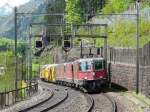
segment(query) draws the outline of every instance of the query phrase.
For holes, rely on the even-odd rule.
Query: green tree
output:
[[[82,19],[81,21],[82,17],[81,19],[81,13],[80,0],[67,0],[66,3],[66,7],[67,17],[66,15],[67,22],[72,23],[81,23]]]
[[[128,9],[129,5],[135,1],[133,0],[107,0],[107,4],[106,5],[102,10],[103,13],[116,13],[119,12],[117,13],[122,12]]]
[[[75,23],[79,23],[86,22],[86,20],[88,20],[93,16],[88,15],[90,16],[85,16],[86,14],[90,14],[92,15],[96,13],[97,13],[97,11],[103,7],[105,2],[105,0],[66,0],[66,7],[67,17],[66,15],[67,22]]]

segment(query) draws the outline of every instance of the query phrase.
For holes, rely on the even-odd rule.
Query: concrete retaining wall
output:
[[[111,68],[112,72],[112,82],[113,82],[122,86],[128,89],[129,90],[135,90],[136,88],[136,66],[134,65],[125,64],[121,63],[115,63],[117,64],[112,64]],[[140,88],[139,88],[142,93],[149,97],[150,97],[150,66],[141,66],[140,69]]]

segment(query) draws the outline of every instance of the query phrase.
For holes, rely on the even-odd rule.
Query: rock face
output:
[[[47,9],[48,5],[51,6],[52,9],[55,9],[59,3],[55,2],[55,0],[30,0],[29,2],[25,4],[20,6],[19,8],[18,6],[18,12],[36,13],[45,13]],[[9,38],[13,38],[14,34],[14,14],[12,11],[12,13],[6,16],[0,16],[0,36],[9,37]],[[36,21],[37,22],[44,22],[44,16],[38,16],[40,17],[34,16],[19,16],[18,19],[18,35],[21,32],[22,33],[20,37],[24,38],[25,36],[25,34],[29,33],[27,32],[29,27],[29,23]],[[39,30],[37,27],[35,30]]]

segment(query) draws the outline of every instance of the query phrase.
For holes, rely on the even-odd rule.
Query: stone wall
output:
[[[140,89],[142,93],[149,97],[150,97],[150,66],[143,66],[145,67],[141,67],[140,70]]]
[[[125,64],[121,63],[114,63],[116,64],[112,64],[111,68],[112,72],[112,82],[113,82],[126,88],[129,90],[135,90],[136,88],[136,66],[134,65]],[[139,88],[142,93],[149,97],[150,97],[150,65],[149,67],[147,66],[141,66],[140,69],[140,81],[139,86],[140,86]]]

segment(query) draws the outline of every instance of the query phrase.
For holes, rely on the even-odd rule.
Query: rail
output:
[[[35,82],[33,83],[29,86],[23,87],[25,88],[20,88],[16,90],[7,91],[3,92],[0,93],[0,109],[2,109],[6,107],[8,107],[20,101],[24,101],[23,100],[30,97],[38,91],[38,84],[39,83]]]
[[[103,97],[104,95],[112,104],[112,112],[117,112],[117,105],[115,101],[109,96],[107,94],[103,93]]]
[[[91,112],[94,107],[94,100],[92,96],[88,94],[85,94],[85,96],[87,99],[87,101],[89,105],[87,111],[87,112]]]

